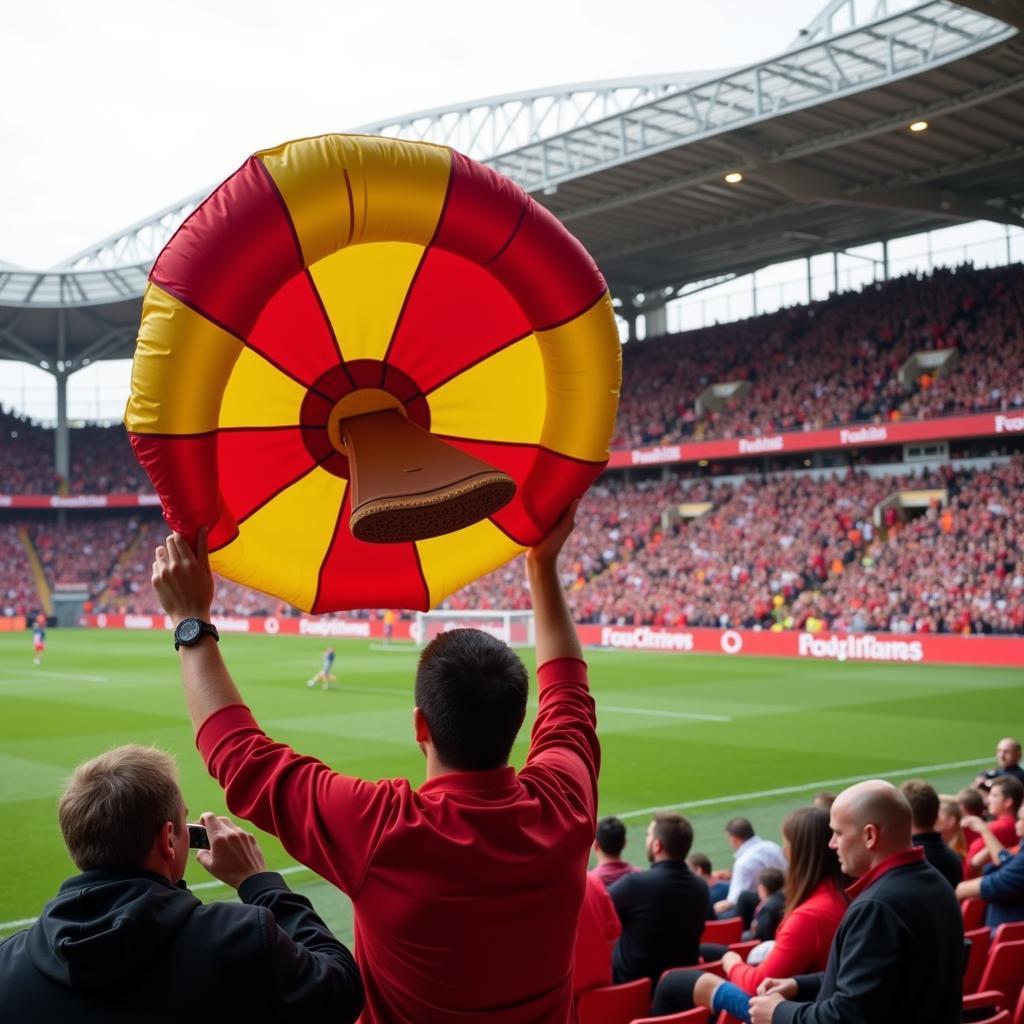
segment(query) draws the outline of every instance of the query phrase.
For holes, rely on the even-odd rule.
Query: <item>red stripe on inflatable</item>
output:
[[[373,544],[359,541],[352,536],[349,526],[351,491],[347,488],[334,537],[320,569],[318,588],[312,611],[316,613],[341,608],[397,607],[427,610],[429,599],[414,544]]]
[[[442,440],[508,474],[517,484],[516,494],[508,504],[492,516],[491,520],[514,541],[525,546],[531,546],[543,538],[555,524],[572,500],[583,495],[603,469],[604,463],[589,463],[558,454],[538,446],[475,440],[442,436]]]
[[[530,333],[530,325],[522,309],[496,279],[475,263],[443,249],[435,248],[428,251],[408,295],[402,319],[392,343],[388,361],[412,377],[423,392],[427,392],[471,366],[485,359],[511,342]]]
[[[451,175],[447,202],[432,245],[458,254],[471,261],[482,264],[490,260],[506,246],[522,217],[527,198],[522,189],[507,178],[452,150]]]
[[[605,282],[593,260],[576,238],[548,211],[530,199],[530,205],[520,227],[505,250],[486,268],[517,298],[535,331],[570,321],[592,305],[606,290]]]
[[[302,258],[296,247],[293,225],[260,159],[253,157],[215,190],[184,222],[161,253],[150,274],[151,280],[218,324],[243,338],[247,337],[263,307],[286,281],[303,270]]]
[[[324,312],[320,297],[308,272],[304,271],[291,278],[277,291],[263,309],[247,339],[247,344],[292,378],[307,387],[329,369],[341,363],[341,355],[330,324]]]
[[[303,477],[317,464],[306,444],[300,427],[283,427],[272,429],[242,429],[219,432],[217,443],[221,497],[231,511],[236,522],[240,523],[277,495]]]
[[[212,530],[221,518],[222,510],[217,479],[217,433],[210,433],[178,437],[158,437],[140,434],[129,434],[135,455],[149,477],[162,504],[164,517],[171,529],[186,536],[194,544],[201,526],[211,527],[211,548],[214,541]],[[229,532],[234,525],[226,522],[220,532]]]

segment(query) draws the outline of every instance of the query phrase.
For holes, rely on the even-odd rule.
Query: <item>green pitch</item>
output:
[[[846,780],[881,775],[897,782],[918,773],[946,791],[972,779],[977,766],[990,763],[999,737],[1020,734],[1024,711],[1020,671],[626,653],[588,652],[603,747],[600,812],[623,815],[631,829],[626,854],[637,864],[643,860],[643,835],[652,807],[678,807],[692,819],[696,832],[695,849],[708,853],[717,867],[728,861],[721,825],[736,813],[748,813],[760,833],[776,839],[782,816],[823,788],[840,789]],[[33,667],[30,634],[0,634],[0,936],[36,914],[72,869],[58,834],[55,809],[62,782],[77,762],[125,741],[156,745],[177,755],[190,812],[226,812],[220,790],[203,769],[194,748],[169,637],[160,634],[53,630],[42,667]],[[411,735],[411,682],[417,652],[404,645],[388,650],[357,641],[339,643],[335,689],[327,692],[304,685],[319,667],[324,643],[318,639],[226,636],[222,645],[232,673],[260,722],[271,735],[350,773],[373,779],[402,776],[421,781],[424,763]],[[289,860],[274,839],[262,837],[268,865],[288,870],[290,884],[306,892],[342,936],[351,940],[351,911],[344,896]],[[187,877],[204,899],[230,896],[194,864]],[[518,766],[525,756],[528,728],[512,754]]]

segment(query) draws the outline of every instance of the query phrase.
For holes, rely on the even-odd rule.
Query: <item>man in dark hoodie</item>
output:
[[[255,839],[224,818],[203,814],[211,848],[196,854],[204,869],[237,891],[242,903],[200,903],[181,882],[190,849],[185,808],[172,756],[151,748],[125,745],[78,766],[59,803],[60,827],[70,855],[82,873],[65,881],[35,924],[0,943],[0,1024],[71,1021],[77,1024],[174,1021],[225,1014],[249,1024],[259,1021],[353,1022],[363,1007],[363,991],[357,967],[349,951],[336,940],[305,899],[290,891],[279,874],[268,872]]]

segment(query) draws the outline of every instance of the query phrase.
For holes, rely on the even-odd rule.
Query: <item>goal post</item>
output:
[[[488,633],[513,647],[535,647],[534,615],[532,610],[500,610],[488,611],[466,610],[451,611],[437,610],[417,613],[412,632],[413,638],[419,647],[423,647],[442,632],[462,628],[475,628]]]

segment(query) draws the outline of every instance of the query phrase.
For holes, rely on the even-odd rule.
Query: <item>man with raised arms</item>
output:
[[[481,631],[466,629],[440,634],[422,653],[416,675],[412,728],[426,761],[426,780],[416,789],[405,779],[372,782],[343,774],[266,737],[243,702],[220,656],[215,636],[206,628],[214,591],[203,534],[195,555],[182,536],[173,535],[156,551],[153,586],[177,628],[185,693],[202,757],[225,790],[230,809],[279,837],[290,854],[348,893],[354,903],[356,948],[366,987],[365,1022],[452,1024],[471,1020],[515,1024],[571,1021],[573,1013],[571,977],[573,951],[590,847],[595,830],[599,749],[585,663],[557,573],[556,558],[572,528],[575,505],[525,559],[536,619],[538,710],[525,767],[517,773],[507,760],[525,715],[529,677],[512,649]]]

